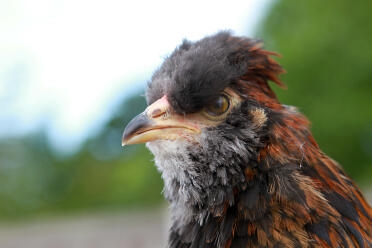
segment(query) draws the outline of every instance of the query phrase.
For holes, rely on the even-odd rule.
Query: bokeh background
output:
[[[120,144],[123,129],[130,119],[145,108],[144,88],[152,73],[169,53],[185,38],[196,40],[222,29],[231,29],[235,34],[264,39],[267,49],[283,54],[279,61],[288,73],[282,77],[289,90],[274,88],[283,103],[297,106],[312,122],[312,131],[322,150],[343,165],[348,173],[372,200],[372,39],[370,11],[372,2],[364,1],[357,4],[347,0],[332,1],[261,0],[218,2],[137,1],[133,3],[116,1],[52,0],[0,0],[0,247],[100,247],[163,247],[167,229],[166,204],[162,198],[162,181],[152,161],[152,157],[142,144],[122,148]]]

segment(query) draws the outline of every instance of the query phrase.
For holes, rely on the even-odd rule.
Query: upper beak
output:
[[[200,129],[197,123],[171,111],[169,103],[166,96],[163,97],[147,107],[145,111],[133,118],[125,128],[122,139],[122,145],[143,143],[155,140],[174,140],[181,137],[185,137],[196,133],[200,133]]]

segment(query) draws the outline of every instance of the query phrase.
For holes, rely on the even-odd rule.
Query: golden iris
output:
[[[218,116],[223,114],[229,109],[230,103],[228,97],[225,95],[220,95],[220,96],[205,108],[205,112],[213,116]]]

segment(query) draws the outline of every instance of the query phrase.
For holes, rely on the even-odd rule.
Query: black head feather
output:
[[[260,42],[252,39],[232,36],[229,32],[221,32],[196,42],[191,42],[186,40],[167,58],[163,64],[154,74],[151,81],[148,85],[147,94],[146,93],[148,105],[165,95],[167,95],[169,101],[177,113],[192,113],[201,109],[205,104],[214,100],[224,88],[235,83],[239,78],[247,74],[249,68],[251,73],[255,73],[255,66],[258,64],[252,60],[257,58],[256,50],[260,47]]]

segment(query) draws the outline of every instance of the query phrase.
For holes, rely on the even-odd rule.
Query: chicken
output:
[[[321,151],[309,129],[309,121],[294,107],[281,104],[267,82],[271,81],[284,87],[277,76],[285,71],[270,57],[277,54],[262,49],[262,42],[248,38],[233,36],[230,32],[220,32],[196,42],[184,41],[164,62],[154,74],[146,89],[147,108],[127,125],[123,135],[123,145],[146,142],[155,159],[155,163],[164,181],[164,195],[170,204],[172,222],[169,238],[169,247],[222,247],[226,248],[239,247],[372,247],[372,210],[357,187],[338,164]]]

